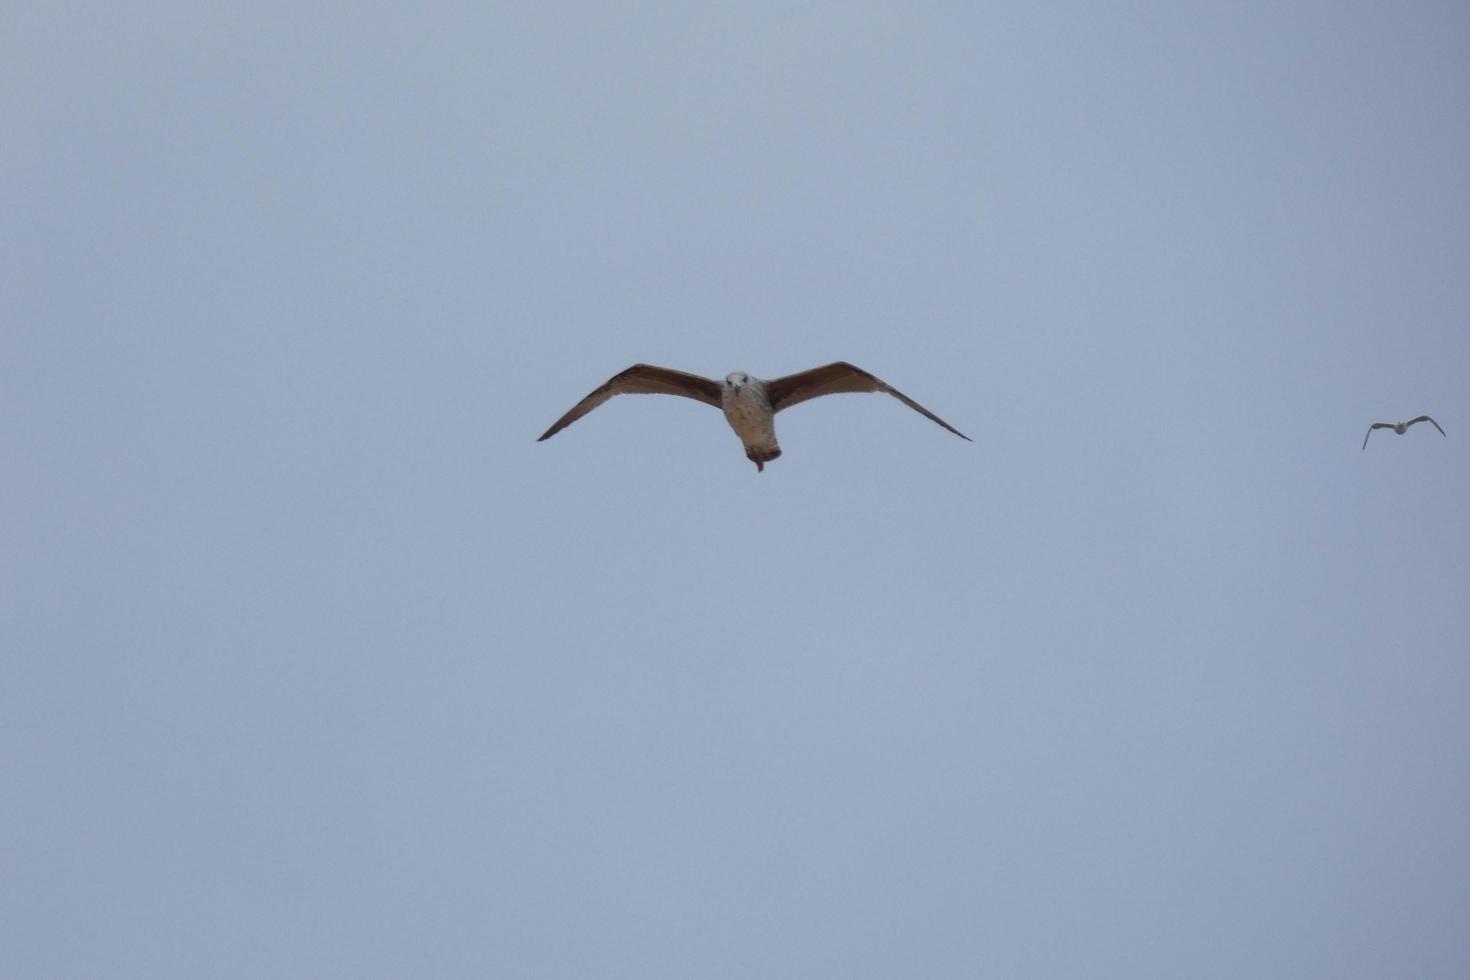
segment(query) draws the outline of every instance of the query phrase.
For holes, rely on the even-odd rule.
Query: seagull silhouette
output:
[[[1412,419],[1401,421],[1376,421],[1372,423],[1366,433],[1362,448],[1365,450],[1369,438],[1374,429],[1386,428],[1391,429],[1398,435],[1402,435],[1411,426],[1419,422],[1428,421],[1438,429],[1442,436],[1446,435],[1444,431],[1434,419],[1427,415],[1421,415]]]
[[[696,375],[646,364],[637,364],[617,374],[580,401],[549,428],[537,441],[544,441],[615,396],[622,394],[669,394],[683,396],[722,409],[731,428],[742,441],[748,458],[763,472],[764,464],[782,455],[774,430],[774,414],[795,404],[828,394],[878,392],[890,395],[961,438],[970,439],[936,415],[871,374],[843,361],[770,380],[761,380],[741,371],[729,374],[723,383]]]

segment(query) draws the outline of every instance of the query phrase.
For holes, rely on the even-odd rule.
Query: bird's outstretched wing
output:
[[[1436,429],[1439,430],[1442,436],[1446,435],[1444,431],[1434,419],[1427,415],[1421,415],[1409,421],[1406,425],[1411,425],[1423,421],[1428,421],[1435,426]]]
[[[646,364],[637,364],[616,375],[586,396],[552,425],[537,441],[546,440],[616,395],[625,394],[667,394],[684,396],[717,407],[721,407],[721,390],[719,382],[696,375]]]
[[[824,395],[843,393],[887,393],[944,428],[968,441],[974,441],[919,404],[874,376],[846,362],[835,363],[775,379],[767,383],[767,389],[774,411],[778,412],[793,405]]]
[[[1363,445],[1364,451],[1372,431],[1379,428],[1393,428],[1395,423],[1379,421],[1371,424],[1365,434]]]

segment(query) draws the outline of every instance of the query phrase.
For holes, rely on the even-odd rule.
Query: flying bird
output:
[[[1365,451],[1369,436],[1374,429],[1386,428],[1391,429],[1398,435],[1402,435],[1411,426],[1419,422],[1428,421],[1444,436],[1444,431],[1434,419],[1427,415],[1422,415],[1405,421],[1376,421],[1371,424],[1365,436],[1363,447]]]
[[[585,397],[557,421],[537,441],[546,440],[613,397],[622,394],[668,394],[684,396],[721,409],[734,432],[742,440],[747,456],[761,473],[766,463],[782,455],[774,430],[774,415],[784,409],[819,396],[841,393],[886,393],[963,439],[974,441],[922,406],[874,376],[844,361],[835,363],[771,380],[762,380],[740,371],[729,374],[722,383],[693,374],[639,363],[617,374]]]

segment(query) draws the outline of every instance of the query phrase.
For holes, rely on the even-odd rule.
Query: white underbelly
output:
[[[747,387],[736,394],[724,398],[723,410],[729,424],[747,448],[770,449],[777,448],[774,426],[774,413],[763,393],[758,393]]]

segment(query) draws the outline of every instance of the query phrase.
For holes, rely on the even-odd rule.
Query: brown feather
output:
[[[636,364],[613,377],[586,396],[552,425],[537,441],[546,440],[616,395],[623,394],[667,394],[687,397],[717,407],[721,407],[721,387],[718,382],[696,375],[646,364]]]
[[[843,393],[886,393],[953,433],[969,441],[974,441],[913,400],[874,376],[846,362],[836,362],[824,366],[772,380],[766,386],[774,410],[778,412],[785,408],[824,395]]]

